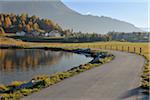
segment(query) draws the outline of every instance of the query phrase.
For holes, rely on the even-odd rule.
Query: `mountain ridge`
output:
[[[134,25],[127,22],[121,21],[117,19],[112,18],[103,16],[99,17],[99,16],[88,15],[84,15],[77,12],[67,7],[62,1],[58,0],[54,1],[31,1],[33,2],[25,1],[0,1],[0,12],[6,12],[19,14],[24,12],[29,14],[30,15],[34,15],[32,14],[39,16],[43,18],[48,18],[53,20],[60,25],[65,29],[72,29],[75,31],[89,32],[102,33],[106,33],[110,31],[125,32],[133,32],[141,31],[140,29],[134,26]]]

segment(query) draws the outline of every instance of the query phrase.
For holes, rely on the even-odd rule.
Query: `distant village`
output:
[[[16,32],[16,35],[19,36],[25,36],[38,37],[60,37],[64,35],[60,32],[56,30],[52,30],[52,31],[44,33],[42,33],[35,31],[28,33],[23,31],[19,32]]]

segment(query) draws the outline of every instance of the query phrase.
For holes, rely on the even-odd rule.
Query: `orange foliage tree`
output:
[[[9,16],[6,16],[5,19],[5,26],[6,28],[10,27],[11,24],[12,26],[12,23]]]

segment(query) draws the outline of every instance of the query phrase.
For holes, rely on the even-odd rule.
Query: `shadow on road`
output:
[[[123,94],[120,98],[122,100],[123,99],[127,99],[127,98],[135,96],[136,97],[137,95],[138,100],[149,100],[149,95],[146,95],[142,94],[142,89],[139,87],[132,89]]]

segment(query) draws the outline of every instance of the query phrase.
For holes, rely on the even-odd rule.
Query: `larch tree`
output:
[[[4,34],[5,32],[3,28],[1,26],[0,28],[0,34]]]
[[[2,25],[2,21],[0,19],[0,28]]]
[[[62,29],[57,23],[55,26],[56,31],[57,30],[62,31]]]
[[[31,31],[31,28],[29,24],[27,24],[26,27],[26,31],[29,32]]]
[[[12,23],[9,16],[6,16],[5,19],[5,27],[8,28],[12,25]]]
[[[26,13],[22,13],[21,16],[21,21],[26,21],[28,15]]]
[[[38,31],[39,27],[40,26],[36,23],[33,24],[33,29],[37,31]]]
[[[16,23],[17,20],[16,17],[13,17],[12,22],[13,24]]]

